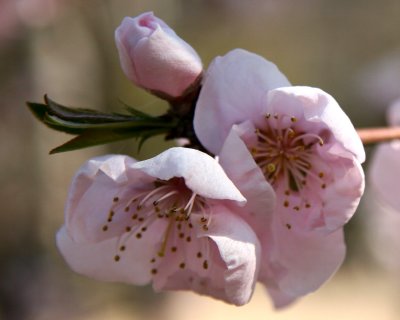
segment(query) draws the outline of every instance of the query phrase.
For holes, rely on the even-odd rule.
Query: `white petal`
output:
[[[226,175],[222,168],[215,159],[204,153],[193,149],[178,147],[169,149],[157,156],[151,159],[135,163],[131,167],[135,169],[139,169],[151,176],[164,180],[168,180],[174,177],[180,177],[184,178],[187,187],[196,193],[207,198],[218,199],[234,200],[240,203],[245,204],[246,200],[232,182]]]
[[[279,87],[291,85],[285,77],[274,64],[259,56],[241,49],[236,49],[221,57],[217,57],[209,67],[196,105],[194,121],[194,127],[197,135],[203,145],[214,154],[218,154],[223,143],[230,130],[232,125],[236,124],[255,117],[259,117],[263,108],[262,103],[262,96],[269,90]]]
[[[114,261],[114,257],[118,251],[118,243],[116,238],[112,238],[107,240],[95,243],[79,243],[74,241],[68,233],[66,228],[62,227],[57,234],[57,245],[61,253],[73,271],[101,281],[123,282],[130,283],[137,285],[143,285],[149,283],[151,279],[150,265],[149,262],[154,254],[151,241],[142,238],[140,242],[132,240],[126,244],[126,249],[118,262]]]
[[[243,125],[238,126],[234,125],[227,138],[219,155],[219,160],[221,165],[229,177],[235,184],[248,201],[243,209],[247,213],[242,216],[250,223],[254,230],[264,229],[271,219],[271,216],[275,209],[276,201],[275,193],[272,187],[265,178],[261,170],[255,162],[253,158],[242,139],[239,137],[238,130],[242,133],[245,129]],[[254,128],[249,127],[250,132],[254,132]]]
[[[353,125],[348,117],[343,111],[333,97],[320,89],[316,88],[300,86],[280,88],[269,91],[266,103],[272,108],[271,112],[282,110],[285,113],[289,112],[296,113],[300,110],[302,111],[306,120],[326,125],[333,135],[335,139],[343,145],[345,149],[353,153],[361,163],[365,161],[365,152],[361,141]]]

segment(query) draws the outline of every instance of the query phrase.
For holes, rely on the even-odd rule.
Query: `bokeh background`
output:
[[[124,16],[134,16],[152,10],[197,50],[206,66],[216,56],[238,47],[253,51],[275,62],[294,84],[320,87],[333,95],[358,127],[385,125],[385,107],[400,94],[400,2],[396,0],[246,0],[146,0],[0,0],[0,297],[0,319],[60,319],[163,319],[167,320],[196,319],[369,319],[394,320],[400,318],[400,222],[398,216],[380,203],[367,179],[367,193],[356,216],[346,228],[348,255],[345,263],[333,279],[317,291],[282,311],[274,311],[262,287],[258,287],[253,299],[247,306],[239,308],[186,292],[180,293],[154,294],[150,287],[134,287],[122,284],[100,283],[75,274],[68,268],[55,248],[55,233],[63,222],[63,207],[71,177],[81,164],[90,157],[107,153],[124,153],[144,160],[169,146],[161,139],[150,139],[138,155],[136,142],[131,140],[85,150],[49,156],[48,151],[66,141],[67,135],[51,131],[36,121],[25,106],[25,101],[41,101],[45,93],[62,104],[119,112],[123,102],[158,115],[167,108],[164,102],[133,86],[124,76],[120,68],[113,36],[114,31]],[[370,156],[374,150],[370,146],[367,150]]]

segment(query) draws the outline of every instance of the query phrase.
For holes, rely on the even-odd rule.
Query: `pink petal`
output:
[[[197,136],[205,147],[214,154],[218,154],[221,147],[233,124],[237,124],[248,119],[252,120],[260,116],[262,108],[262,96],[269,90],[279,87],[291,85],[287,79],[278,69],[274,64],[257,55],[241,49],[236,49],[221,57],[217,57],[209,67],[200,94],[196,107],[194,121],[194,126]]]
[[[267,101],[262,104],[267,106],[266,112],[273,114],[277,112],[283,112],[297,117],[304,116],[305,120],[316,123],[311,125],[316,126],[319,122],[328,128],[334,137],[336,141],[343,145],[345,149],[353,153],[361,163],[365,161],[365,152],[361,141],[353,125],[348,117],[343,111],[333,97],[318,88],[299,86],[293,86],[271,90],[266,97]],[[263,114],[262,112],[259,117]]]
[[[212,261],[209,261],[209,267],[206,272],[200,266],[182,270],[177,268],[169,267],[167,272],[163,271],[163,276],[154,280],[154,286],[156,290],[192,290],[198,293],[207,295],[238,305],[242,305],[248,302],[252,295],[257,278],[259,266],[259,243],[257,237],[247,223],[240,218],[233,212],[223,206],[217,206],[213,208],[213,215],[208,231],[199,233],[199,239],[205,237],[209,238],[211,247],[210,251],[210,255],[214,257]]]
[[[369,173],[370,178],[373,189],[377,194],[378,198],[383,202],[388,204],[398,211],[400,211],[399,180],[400,182],[400,141],[396,140],[389,143],[384,143],[377,146],[370,164]]]
[[[183,177],[188,188],[194,192],[207,198],[214,199],[220,199],[233,200],[243,204],[247,201],[246,200],[228,177],[215,159],[204,153],[193,149],[178,147],[170,149],[151,159],[135,163],[131,167],[135,169],[139,169],[149,175],[164,180],[168,180],[174,177]]]
[[[328,235],[308,234],[300,234],[286,228],[279,223],[275,223],[272,230],[272,234],[266,233],[261,241],[262,245],[262,260],[260,275],[260,281],[273,291],[277,295],[272,297],[278,299],[274,302],[277,307],[283,306],[287,303],[282,302],[282,298],[286,298],[287,302],[316,290],[334,274],[343,261],[345,256],[345,247],[343,234],[343,230],[336,231]]]
[[[400,126],[400,98],[391,103],[386,113],[387,115],[387,122],[388,122],[390,126]]]
[[[58,248],[71,269],[80,274],[102,281],[122,282],[131,283],[137,285],[143,285],[151,282],[151,277],[149,261],[154,253],[152,247],[154,244],[151,237],[140,242],[131,241],[126,244],[127,249],[120,261],[116,262],[114,259],[115,254],[118,250],[118,242],[117,238],[113,238],[99,242],[93,243],[88,243],[75,242],[69,234],[66,227],[62,227],[57,234],[57,244]]]
[[[135,160],[126,156],[116,155],[108,155],[89,160],[77,173],[74,178],[69,191],[65,209],[66,226],[72,238],[76,241],[97,241],[113,235],[112,233],[107,233],[101,232],[102,226],[107,219],[111,205],[115,196],[120,190],[125,188],[128,182],[127,167],[135,162]],[[136,172],[137,180],[143,179],[148,183],[155,179],[149,178],[140,172]]]
[[[248,201],[243,209],[243,218],[248,221],[256,232],[260,229],[264,229],[271,219],[272,214],[275,210],[276,202],[275,192],[271,186],[266,180],[261,170],[255,162],[242,139],[239,136],[237,132],[245,130],[244,126],[238,126],[234,125],[225,142],[219,155],[219,162],[224,169],[228,176],[235,184]],[[253,133],[254,129],[249,128]]]

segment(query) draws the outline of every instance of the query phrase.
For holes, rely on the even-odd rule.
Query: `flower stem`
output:
[[[380,127],[378,128],[369,128],[357,129],[357,133],[358,133],[364,145],[369,144],[387,141],[395,139],[400,139],[400,127]]]

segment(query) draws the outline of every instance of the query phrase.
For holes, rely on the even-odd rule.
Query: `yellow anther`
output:
[[[276,165],[272,163],[269,163],[267,166],[267,170],[270,174],[271,173],[275,172],[276,168]]]

